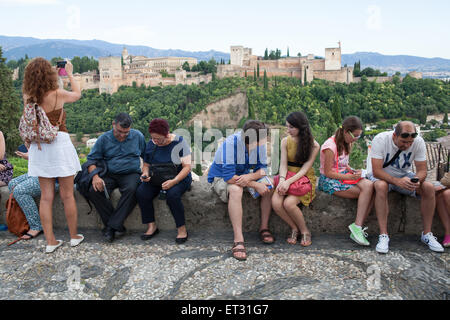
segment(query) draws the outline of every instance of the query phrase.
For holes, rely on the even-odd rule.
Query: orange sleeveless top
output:
[[[55,109],[50,112],[46,113],[47,116],[50,122],[53,126],[57,125],[62,111],[63,113],[61,123],[58,131],[68,133],[68,131],[66,127],[66,113],[62,107],[61,109],[55,110]],[[53,108],[56,108],[57,104],[57,92],[56,90],[56,94],[55,107]]]
[[[50,111],[52,112],[46,113],[46,114],[51,124],[55,126],[57,125],[58,121],[62,111],[64,112],[62,119],[61,124],[59,127],[59,131],[68,133],[68,131],[66,127],[66,113],[62,107],[61,109]]]

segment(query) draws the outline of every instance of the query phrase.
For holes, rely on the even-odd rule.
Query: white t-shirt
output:
[[[409,149],[401,152],[396,160],[392,162],[389,166],[383,169],[387,173],[394,177],[403,177],[406,173],[411,171],[412,167],[413,161],[426,161],[426,148],[425,143],[422,137],[419,136],[415,138],[413,143]],[[372,174],[372,163],[371,158],[384,160],[384,165],[392,159],[399,149],[394,143],[393,136],[394,131],[383,132],[375,136],[372,142],[371,149],[368,155],[367,162],[367,170],[368,174]]]

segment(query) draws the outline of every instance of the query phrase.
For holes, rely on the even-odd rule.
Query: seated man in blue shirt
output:
[[[272,192],[265,183],[256,182],[266,175],[267,162],[266,157],[267,128],[262,122],[254,120],[248,120],[244,125],[242,131],[236,133],[228,137],[216,152],[215,157],[208,174],[208,182],[212,184],[213,188],[224,203],[228,202],[228,210],[234,233],[233,257],[239,260],[247,260],[242,229],[242,218],[243,214],[242,199],[244,187],[250,187],[256,190],[261,196],[261,217],[260,234],[263,242],[269,244],[274,242],[274,238],[268,229],[268,224],[271,211],[271,200]],[[253,172],[249,171],[253,168]]]
[[[137,204],[135,193],[140,182],[141,166],[141,158],[145,151],[145,138],[141,132],[131,128],[132,119],[127,113],[120,113],[112,123],[113,129],[100,136],[88,156],[88,161],[98,161],[105,160],[107,167],[107,174],[102,178],[97,174],[93,176],[92,183],[89,192],[89,199],[94,205],[101,218],[104,225],[103,234],[107,242],[112,242],[116,235],[123,234],[125,231],[123,224],[125,220]],[[118,187],[121,194],[119,201],[115,209],[109,197],[113,190]],[[91,165],[88,169],[89,173],[96,169],[96,165]]]

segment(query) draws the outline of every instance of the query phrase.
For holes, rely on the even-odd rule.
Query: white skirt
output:
[[[38,149],[38,145],[36,143],[32,143],[29,149],[28,172],[28,176],[33,176],[50,178],[74,176],[78,171],[82,171],[77,153],[71,141],[68,133],[64,132],[58,132],[56,139],[51,144],[41,143],[41,150]]]

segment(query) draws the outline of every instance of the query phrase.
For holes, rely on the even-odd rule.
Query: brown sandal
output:
[[[311,238],[311,234],[309,233],[304,233],[306,234],[301,234],[301,242],[300,244],[304,247],[310,246],[312,243]]]
[[[244,246],[244,242],[234,242],[232,249],[232,254],[234,258],[240,261],[245,261],[247,258],[247,256],[245,247],[242,249],[235,248],[239,245],[240,245]],[[234,254],[238,252],[243,252],[245,253],[245,257],[239,257]]]
[[[295,245],[297,242],[298,235],[299,231],[295,230],[292,230],[291,235],[288,239],[287,237],[287,243],[293,245]]]
[[[264,229],[259,231],[261,241],[265,244],[271,244],[275,242],[275,238],[274,237],[270,231],[269,229]],[[266,240],[270,238],[273,240]]]

